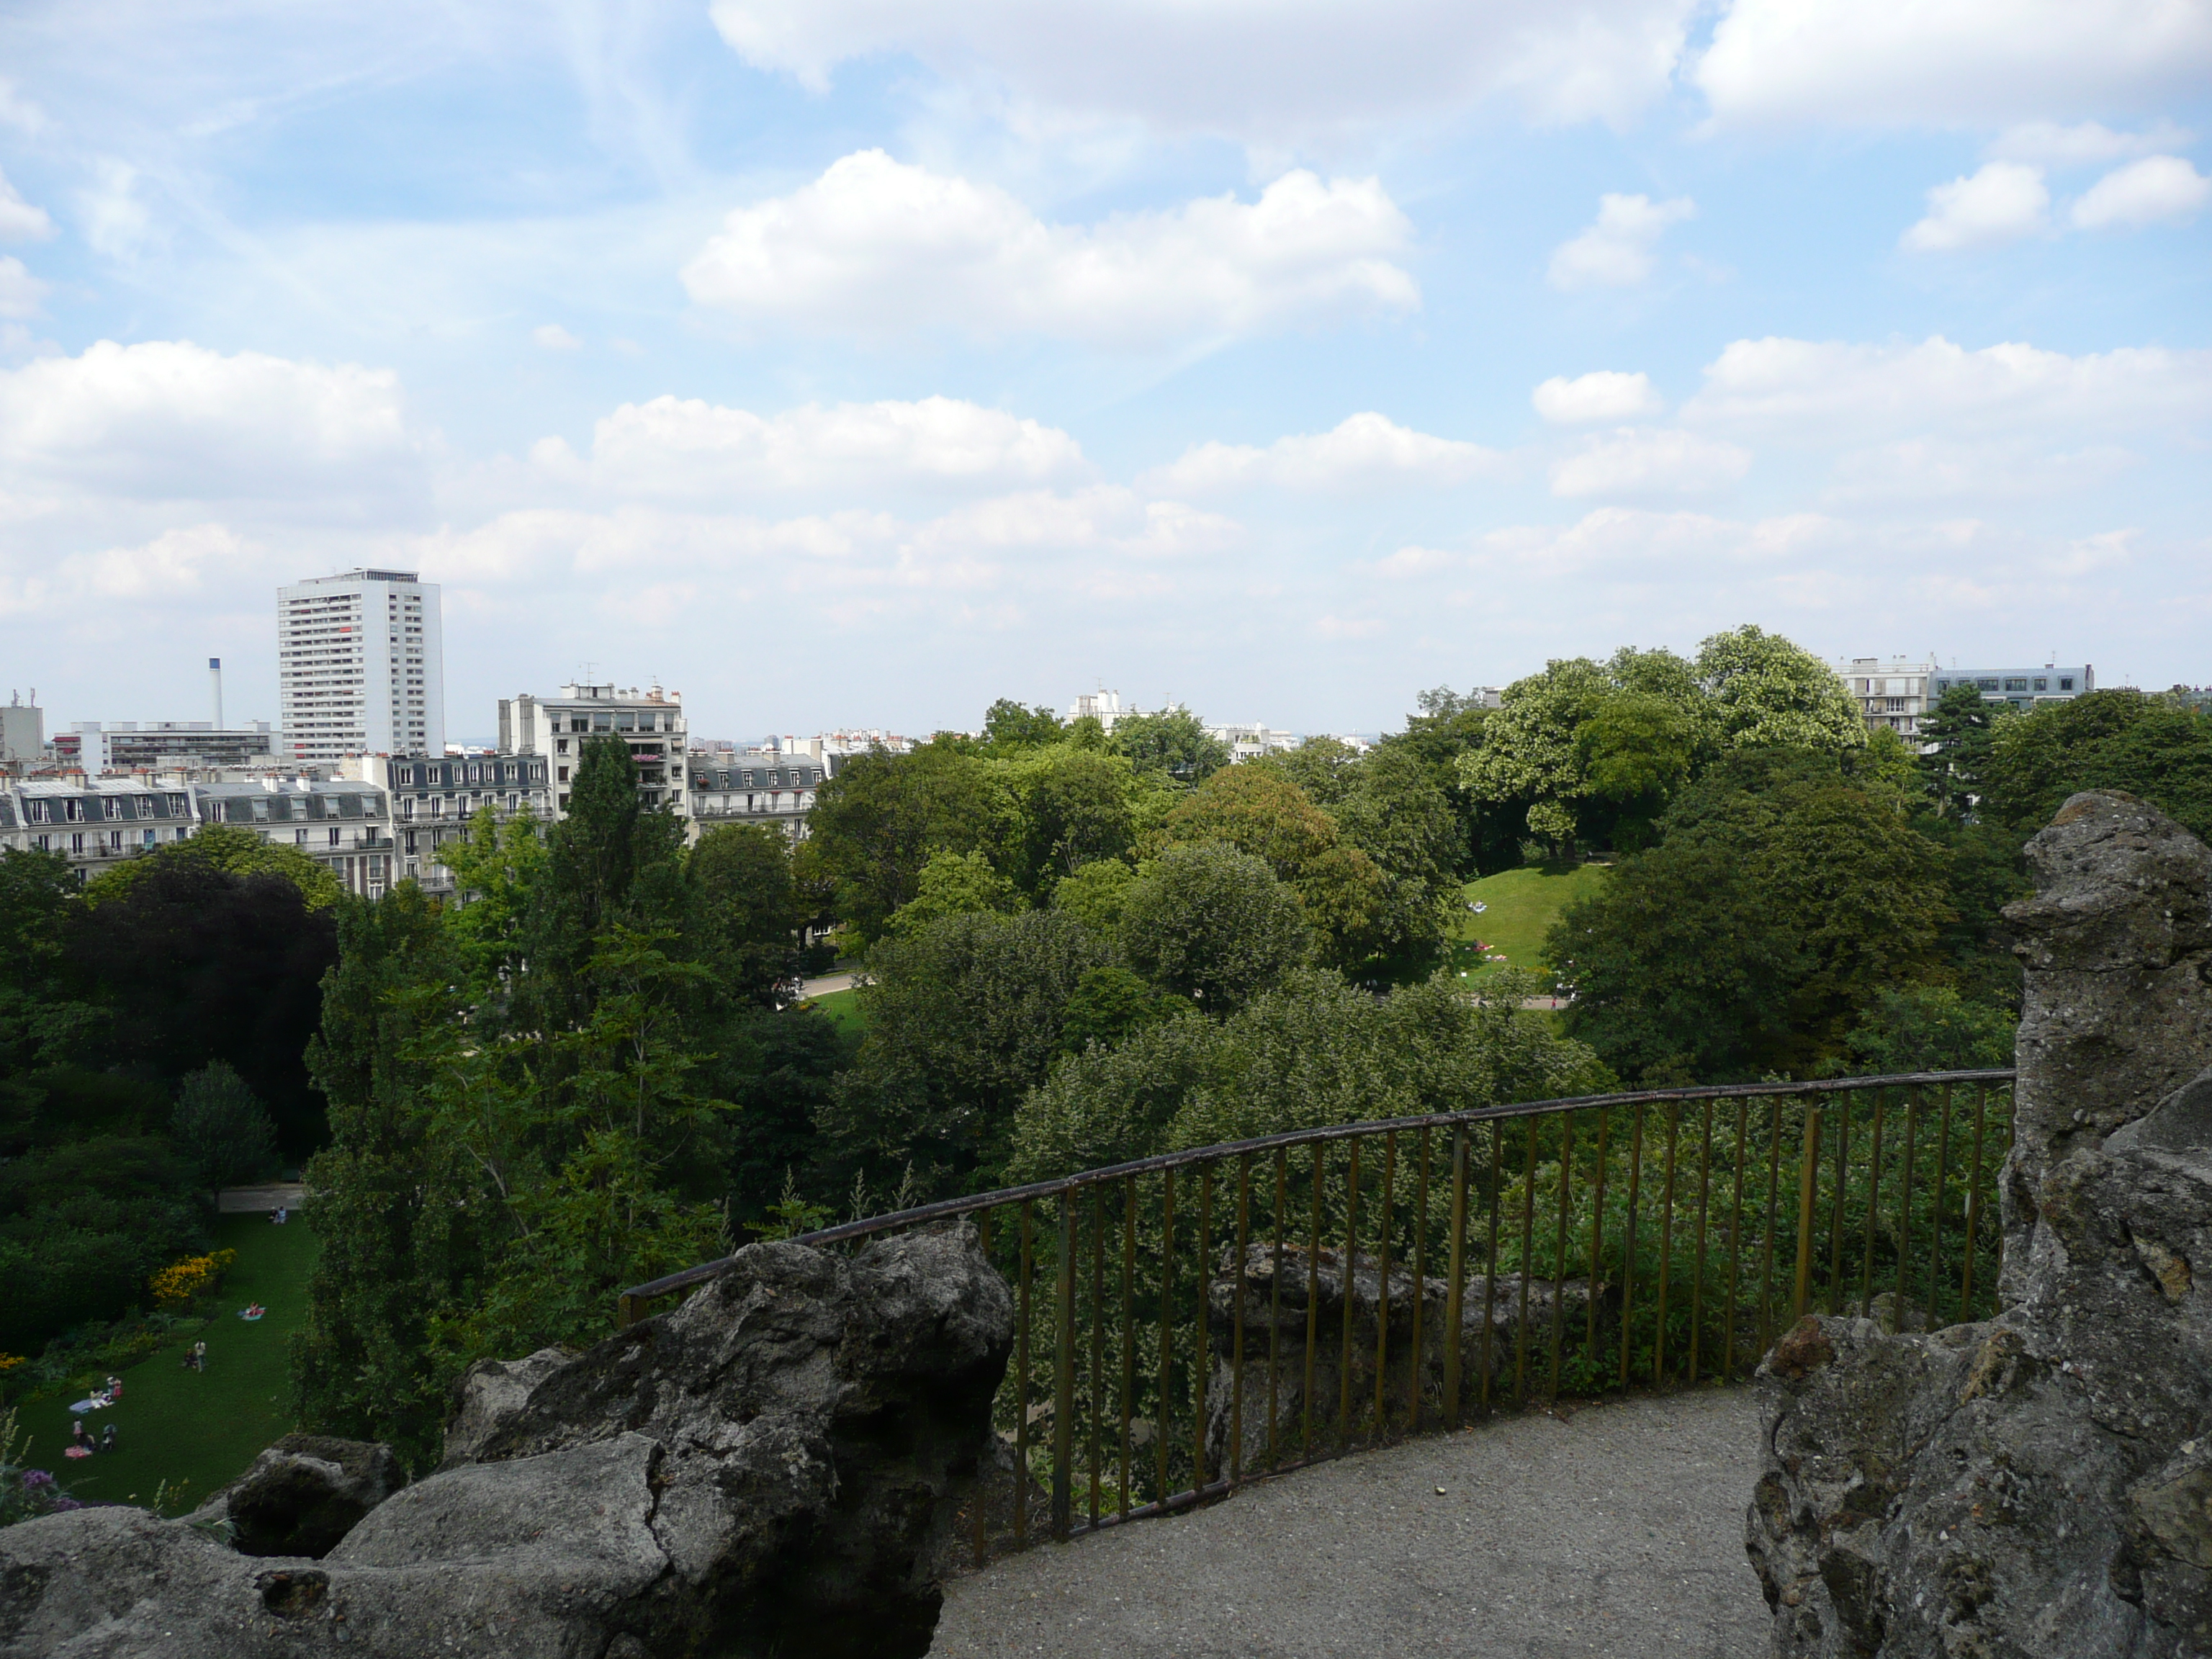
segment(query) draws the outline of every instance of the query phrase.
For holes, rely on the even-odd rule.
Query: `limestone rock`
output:
[[[2005,1310],[1994,1320],[1923,1334],[1890,1334],[1872,1320],[1806,1319],[1778,1344],[1759,1373],[1768,1393],[1766,1463],[1747,1519],[1747,1546],[1775,1613],[1778,1656],[1885,1655],[1886,1659],[2166,1659],[2212,1653],[2212,1304],[2196,1282],[2212,1243],[2212,853],[2148,807],[2122,795],[2076,795],[2030,847],[2040,890],[2008,912],[2025,936],[2026,1003],[2019,1049],[2019,1127],[2005,1170]]]
[[[228,1546],[213,1506],[187,1522],[163,1522],[136,1509],[86,1510],[0,1530],[0,1657],[356,1654],[402,1658],[461,1651],[486,1659],[636,1659],[695,1655],[901,1656],[927,1651],[939,1602],[935,1569],[965,1484],[990,1451],[989,1407],[1012,1347],[1012,1299],[963,1225],[871,1243],[848,1258],[790,1243],[757,1244],[683,1304],[574,1356],[551,1351],[474,1370],[465,1380],[440,1471],[371,1506],[323,1555],[252,1556]],[[235,1527],[242,1498],[313,1461],[347,1467],[311,1442],[266,1458],[225,1496]]]
[[[246,1555],[322,1557],[362,1519],[404,1484],[404,1475],[390,1446],[295,1433],[283,1437],[260,1454],[246,1474],[212,1497],[191,1519],[196,1523],[228,1522],[233,1547]]]

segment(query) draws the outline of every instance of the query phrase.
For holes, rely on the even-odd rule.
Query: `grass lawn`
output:
[[[1462,912],[1453,950],[1453,965],[1464,977],[1476,981],[1506,967],[1544,969],[1543,943],[1560,911],[1570,902],[1594,892],[1608,873],[1602,866],[1583,865],[1568,871],[1552,866],[1516,868],[1469,883],[1465,890],[1468,901],[1485,904],[1484,913]],[[1505,963],[1483,963],[1474,946],[1478,940],[1507,957]]]
[[[161,1481],[184,1490],[166,1510],[180,1514],[243,1472],[259,1451],[293,1427],[286,1406],[289,1336],[301,1322],[317,1242],[296,1216],[282,1228],[263,1215],[226,1215],[216,1220],[215,1245],[236,1249],[239,1255],[216,1303],[216,1316],[199,1336],[209,1344],[205,1372],[188,1371],[179,1364],[191,1338],[122,1372],[124,1395],[118,1405],[86,1415],[94,1434],[112,1421],[118,1430],[116,1452],[72,1462],[62,1455],[70,1440],[70,1402],[85,1396],[82,1389],[21,1407],[20,1429],[32,1439],[32,1466],[50,1468],[82,1499],[149,1504]],[[269,1310],[264,1319],[249,1324],[235,1317],[237,1310],[257,1300]]]
[[[861,1035],[865,1028],[855,991],[848,988],[817,996],[810,1000],[811,1005],[835,1024],[844,1036],[855,1038]]]

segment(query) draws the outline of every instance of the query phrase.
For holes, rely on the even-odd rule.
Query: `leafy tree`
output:
[[[1820,659],[1784,637],[1747,625],[1709,637],[1702,643],[1695,665],[1713,700],[1719,743],[1725,748],[1784,747],[1833,753],[1862,747],[1869,738],[1862,714],[1836,675]]]
[[[986,762],[985,787],[994,805],[988,847],[993,863],[1033,902],[1044,900],[1057,880],[1093,861],[1124,856],[1133,843],[1139,798],[1158,788],[1158,780],[1142,780],[1126,758],[1062,744],[1028,750],[1011,760]]]
[[[166,1136],[94,1135],[62,1139],[0,1163],[0,1350],[22,1353],[88,1321],[115,1317],[143,1300],[148,1276],[171,1260],[207,1248],[202,1207],[191,1195],[192,1176]]]
[[[1134,1031],[1164,1019],[1190,1016],[1194,1012],[1190,999],[1163,991],[1125,967],[1109,965],[1090,969],[1080,978],[1064,1012],[1061,1043],[1066,1053],[1079,1054],[1093,1045],[1120,1042]]]
[[[1382,748],[1401,747],[1415,756],[1445,798],[1459,823],[1462,842],[1460,875],[1470,877],[1482,869],[1501,867],[1517,860],[1518,825],[1510,837],[1499,838],[1493,825],[1487,841],[1478,805],[1462,780],[1458,757],[1480,746],[1491,710],[1472,698],[1463,698],[1442,687],[1419,695],[1420,712],[1407,718],[1405,732],[1384,738]]]
[[[309,910],[324,910],[337,903],[344,891],[331,872],[295,847],[267,841],[244,825],[206,825],[184,842],[164,844],[104,870],[84,884],[86,902],[94,907],[126,896],[139,881],[185,866],[245,878],[265,875],[282,878],[297,889]]]
[[[65,943],[82,902],[76,878],[60,853],[0,848],[0,1091],[33,1067],[60,1063],[89,1042],[101,1017],[70,978]]]
[[[1372,859],[1346,838],[1335,821],[1313,805],[1287,777],[1267,769],[1243,765],[1218,774],[1179,802],[1163,821],[1165,839],[1179,844],[1219,842],[1264,860],[1274,875],[1294,892],[1326,961],[1346,967],[1369,961],[1389,942],[1387,880]]]
[[[908,939],[883,940],[871,952],[868,980],[859,988],[866,1030],[854,1063],[821,1119],[828,1157],[879,1186],[896,1185],[909,1170],[917,1190],[927,1196],[988,1187],[1003,1172],[1015,1108],[1061,1051],[1067,1006],[1086,972],[1106,963],[1106,946],[1072,916],[1052,910],[1011,915],[987,912],[944,916]]]
[[[1485,725],[1482,745],[1463,756],[1459,763],[1462,781],[1474,799],[1504,815],[1558,852],[1572,847],[1580,827],[1578,807],[1589,791],[1578,734],[1615,691],[1603,669],[1586,658],[1550,661],[1542,673],[1516,682],[1502,694],[1502,705]]]
[[[1227,745],[1209,734],[1197,716],[1186,708],[1170,706],[1152,713],[1133,711],[1117,717],[1109,736],[1115,750],[1125,757],[1141,772],[1160,773],[1186,784],[1199,783],[1229,766],[1231,757]]]
[[[1126,862],[1116,859],[1092,860],[1059,881],[1053,889],[1052,906],[1073,916],[1103,939],[1116,938],[1128,893],[1138,878],[1136,871]]]
[[[436,857],[452,872],[461,903],[453,908],[447,923],[478,984],[491,984],[513,976],[523,969],[531,903],[541,889],[549,848],[544,827],[534,816],[518,815],[501,821],[488,802],[471,817],[467,836],[439,848]]]
[[[264,1109],[236,1072],[219,1060],[186,1076],[180,1084],[169,1126],[179,1152],[196,1171],[200,1186],[210,1190],[262,1178],[273,1172],[276,1164],[274,1128]]]
[[[1334,816],[1346,837],[1372,860],[1383,876],[1383,890],[1369,967],[1399,981],[1425,977],[1441,959],[1450,922],[1461,898],[1465,852],[1460,817],[1425,764],[1407,747],[1385,744],[1339,773]]]
[[[2048,823],[2069,795],[2087,789],[2118,789],[2148,801],[2203,838],[2212,838],[2212,719],[2168,697],[2123,690],[2094,691],[2068,702],[2047,704],[2027,714],[2001,719],[1992,732],[1982,805],[1987,816],[2026,835]]]
[[[994,702],[985,714],[983,742],[991,751],[1003,756],[1054,744],[1061,740],[1066,732],[1054,708],[1044,704],[1028,708],[1012,700],[1001,698]]]
[[[1950,816],[1966,811],[1980,789],[1989,763],[1996,712],[1972,684],[1957,684],[1942,693],[1934,708],[1920,720],[1917,734],[1924,748],[1917,761],[1938,816]]]
[[[720,825],[702,834],[688,857],[688,872],[697,906],[693,931],[701,956],[724,995],[738,1002],[772,1010],[793,996],[799,983],[799,900],[793,878],[792,845],[781,832],[762,825]]]
[[[1299,787],[1308,799],[1328,810],[1340,805],[1350,787],[1361,759],[1360,753],[1340,738],[1323,736],[1306,738],[1295,750],[1267,756],[1252,763],[1283,774]]]
[[[1948,986],[1911,985],[1879,990],[1868,1020],[1846,1038],[1851,1072],[1859,1075],[1893,1075],[1914,1072],[2003,1068],[2013,1065],[2018,1018],[2004,1008],[1969,1000]]]
[[[799,1177],[813,1181],[822,1159],[816,1123],[834,1104],[837,1079],[851,1064],[854,1045],[830,1018],[813,1008],[797,1008],[774,1014],[755,1014],[743,1020],[725,1040],[732,1073],[726,1085],[734,1109],[728,1126],[729,1212],[733,1237],[744,1237],[745,1228],[769,1216]]]
[[[1303,905],[1263,861],[1223,842],[1171,847],[1144,869],[1123,901],[1120,938],[1123,954],[1137,972],[1163,988],[1195,1000],[1209,1012],[1224,1012],[1277,982],[1309,955],[1310,937]]]
[[[916,896],[895,912],[884,927],[885,939],[909,939],[948,915],[1011,912],[1020,907],[1019,896],[1012,884],[999,874],[981,852],[959,854],[941,850],[933,854],[920,874]]]
[[[820,787],[809,817],[808,860],[811,868],[835,887],[838,911],[864,946],[880,937],[891,914],[917,896],[921,872],[936,851],[979,851],[989,821],[982,764],[973,757],[933,743],[903,757],[877,751],[856,758]]]

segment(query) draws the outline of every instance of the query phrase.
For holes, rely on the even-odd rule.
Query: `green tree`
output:
[[[880,937],[891,914],[916,896],[921,870],[938,850],[962,853],[980,850],[991,818],[980,761],[935,743],[902,757],[878,750],[855,758],[820,788],[809,817],[808,864],[836,889],[837,910],[863,946]]]
[[[1301,902],[1262,860],[1224,842],[1172,846],[1144,868],[1123,902],[1120,938],[1123,955],[1135,970],[1162,988],[1196,1000],[1207,1012],[1224,1012],[1279,981],[1310,954],[1310,936]]]
[[[1064,1051],[1079,1054],[1093,1045],[1118,1043],[1136,1030],[1164,1019],[1192,1016],[1194,1011],[1190,999],[1163,991],[1126,967],[1109,965],[1089,969],[1078,982],[1064,1012],[1061,1040]]]
[[[1462,895],[1465,850],[1461,818],[1431,773],[1410,748],[1385,744],[1340,771],[1333,814],[1350,843],[1368,855],[1382,875],[1383,887],[1370,958],[1360,968],[1401,982],[1425,977],[1438,965]]]
[[[1116,939],[1128,893],[1137,879],[1137,872],[1122,860],[1095,860],[1060,879],[1053,889],[1052,907],[1071,915],[1103,939]]]
[[[1114,749],[1130,761],[1140,772],[1158,773],[1186,784],[1199,783],[1230,765],[1231,755],[1226,744],[1207,733],[1199,717],[1187,709],[1171,705],[1156,712],[1133,711],[1117,717],[1109,736]]]
[[[1027,708],[1012,700],[1001,698],[993,703],[985,714],[983,744],[993,752],[1002,756],[1060,743],[1066,732],[1054,708],[1045,704]]]
[[[194,1169],[199,1185],[211,1191],[268,1176],[276,1166],[274,1127],[260,1102],[233,1068],[220,1060],[185,1077],[179,1085],[169,1128],[179,1152]]]
[[[944,917],[963,915],[1011,912],[1021,907],[1019,896],[1012,884],[999,873],[981,852],[957,854],[941,849],[932,855],[919,876],[916,896],[891,915],[883,931],[886,939],[910,939]]]
[[[802,921],[791,844],[783,834],[765,825],[720,825],[703,833],[690,853],[687,867],[696,905],[692,932],[701,956],[723,994],[735,1001],[771,1010],[793,998],[799,981],[799,943]]]
[[[1474,799],[1507,819],[1516,835],[1523,830],[1559,853],[1572,848],[1580,830],[1583,803],[1589,792],[1584,757],[1577,738],[1583,728],[1615,693],[1606,671],[1586,658],[1550,661],[1542,673],[1516,682],[1503,692],[1501,706],[1485,724],[1481,745],[1462,757],[1459,764],[1462,782]]]
[[[1294,750],[1265,757],[1253,764],[1281,773],[1297,785],[1310,799],[1327,810],[1339,806],[1350,787],[1361,760],[1360,753],[1339,738],[1322,736],[1307,738]]]
[[[1784,637],[1747,625],[1711,636],[1702,643],[1695,663],[1714,704],[1718,742],[1727,748],[1782,747],[1832,753],[1858,748],[1867,743],[1867,731],[1861,713],[1839,679],[1821,660]]]
[[[2203,838],[2212,838],[2212,719],[2167,696],[2124,689],[2098,691],[1999,720],[1992,734],[1982,806],[1990,817],[2027,835],[2046,824],[2071,794],[2089,789],[2118,789],[2145,799]]]
[[[1847,1037],[1850,1072],[1861,1075],[1894,1075],[1916,1072],[2004,1068],[2013,1066],[2018,1018],[2007,1009],[1967,1000],[1949,986],[1911,985],[1878,991],[1869,1019]]]
[[[1012,759],[986,762],[985,788],[994,806],[987,846],[993,863],[1031,902],[1042,902],[1060,878],[1095,860],[1124,856],[1133,842],[1139,799],[1159,786],[1140,778],[1127,758],[1062,744],[1027,751]]]
[[[185,842],[165,844],[105,869],[84,884],[86,903],[94,907],[126,896],[139,882],[156,873],[184,866],[240,878],[269,875],[279,877],[297,889],[309,910],[323,910],[337,902],[343,890],[331,872],[295,847],[264,840],[252,830],[240,825],[216,824],[203,827]]]
[[[33,1068],[62,1062],[88,1042],[100,1019],[100,1012],[74,981],[65,954],[67,935],[82,902],[76,878],[60,853],[0,848],[0,1092]]]
[[[1951,816],[1966,811],[1980,790],[1990,758],[1996,712],[1972,684],[1956,684],[1942,694],[1935,708],[1920,720],[1917,735],[1923,747],[1917,761],[1938,816]]]
[[[1107,946],[1070,915],[1050,910],[1010,915],[988,912],[944,916],[908,939],[883,940],[870,953],[868,978],[859,989],[866,1031],[856,1059],[821,1118],[828,1156],[843,1174],[860,1173],[878,1188],[896,1187],[909,1170],[917,1191],[931,1196],[991,1186],[1003,1172],[1015,1107],[1061,1052],[1067,1006],[1086,972],[1106,963]]]

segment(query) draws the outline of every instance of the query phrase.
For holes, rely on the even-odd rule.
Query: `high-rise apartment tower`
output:
[[[444,744],[440,589],[411,572],[358,569],[281,587],[278,592],[280,711],[283,753],[297,762],[333,761],[351,754],[443,754]]]

